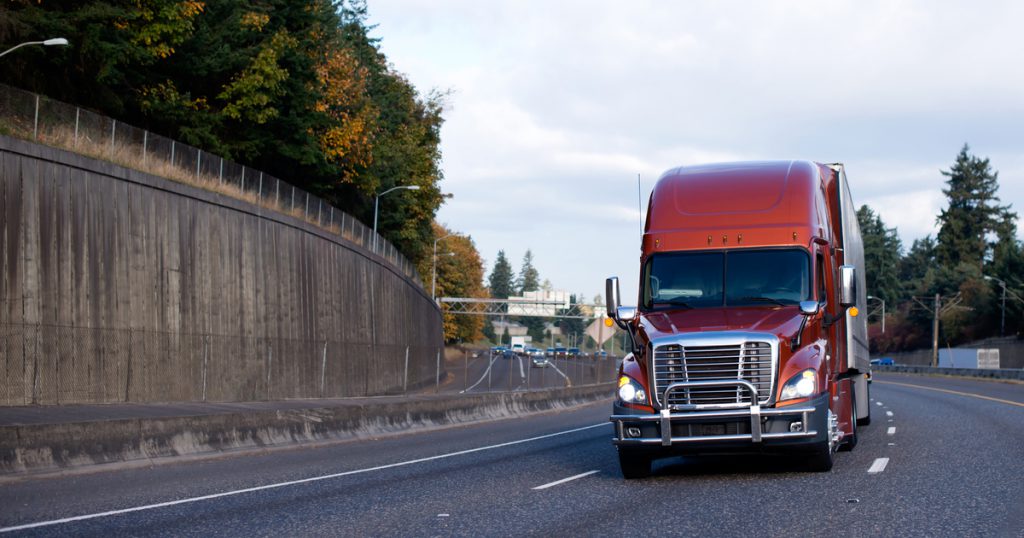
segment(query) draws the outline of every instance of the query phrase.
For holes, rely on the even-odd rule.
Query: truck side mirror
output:
[[[619,282],[617,277],[611,277],[606,279],[606,310],[607,316],[613,319],[617,319],[617,312],[621,302],[620,297]]]
[[[617,308],[616,315],[616,320],[624,323],[632,322],[636,318],[637,314],[637,307],[629,307],[621,306]]]
[[[840,305],[846,307],[854,305],[856,301],[856,274],[855,267],[851,265],[844,265],[839,267],[840,271],[839,279],[840,283]]]
[[[818,313],[820,308],[820,304],[816,301],[801,301],[799,304],[800,312],[806,316],[814,315]]]

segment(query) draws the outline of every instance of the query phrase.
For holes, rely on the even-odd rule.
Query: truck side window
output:
[[[825,283],[824,258],[822,254],[818,253],[816,257],[817,276],[818,286],[818,301],[823,304],[827,304],[827,297]]]

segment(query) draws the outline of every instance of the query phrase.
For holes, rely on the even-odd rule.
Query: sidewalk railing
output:
[[[344,238],[380,255],[422,287],[422,281],[414,265],[381,236],[374,241],[374,231],[350,215],[332,206],[324,200],[277,178],[186,144],[75,106],[0,84],[0,134],[36,141],[43,144],[64,149],[233,197],[298,218]]]

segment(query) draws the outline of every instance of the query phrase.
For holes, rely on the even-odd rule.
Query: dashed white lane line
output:
[[[565,483],[598,473],[600,470],[594,470],[576,475],[552,482],[539,486],[532,488],[534,490],[542,490]]]
[[[443,459],[526,443],[593,429],[608,426],[607,421],[598,424],[497,444],[382,465],[296,480],[271,484],[153,504],[59,519],[1,528],[0,533],[4,533],[105,517],[203,501],[247,493],[327,480],[347,476],[394,468]]]
[[[888,428],[887,433],[889,435],[894,435],[896,432],[896,427],[893,426]]]
[[[883,403],[879,401],[875,403],[877,404],[875,405],[882,406],[883,406]]]
[[[891,417],[893,416],[893,412],[891,411],[886,411],[886,415],[889,417]]]
[[[866,471],[871,474],[875,474],[880,473],[885,469],[889,461],[889,458],[876,458],[870,468]]]

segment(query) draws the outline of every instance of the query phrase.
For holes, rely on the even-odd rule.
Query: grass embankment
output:
[[[7,119],[0,119],[0,134],[14,137],[69,151],[99,160],[108,162],[198,188],[248,202],[254,205],[296,218],[360,244],[362,239],[344,229],[336,222],[332,223],[318,222],[299,207],[289,208],[275,199],[261,196],[254,192],[244,190],[238,185],[221,181],[217,176],[201,174],[158,158],[143,158],[143,148],[135,144],[100,142],[81,136],[76,139],[72,129],[64,127],[52,128],[39,133],[38,139],[33,137],[32,129],[21,128]]]

